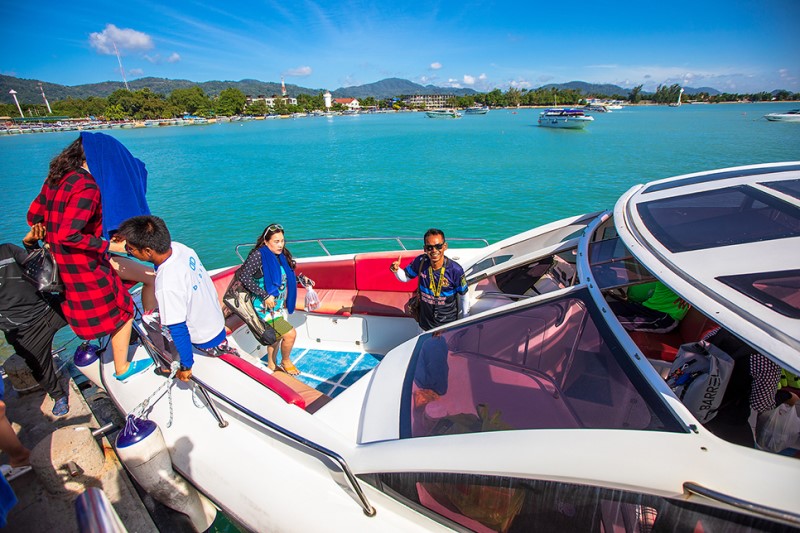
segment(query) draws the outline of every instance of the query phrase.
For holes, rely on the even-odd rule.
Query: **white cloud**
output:
[[[174,52],[165,60],[169,63],[175,63],[180,61],[181,57],[178,53]]]
[[[479,75],[478,79],[482,81],[488,80],[487,79],[487,77],[485,73],[483,73]]]
[[[131,29],[121,29],[112,24],[108,24],[102,32],[91,33],[89,37],[90,46],[95,49],[98,53],[108,55],[115,54],[114,46],[115,44],[120,53],[127,51],[149,50],[154,47],[152,39],[148,34]]]
[[[312,68],[309,66],[301,66],[299,67],[290,69],[285,72],[286,77],[287,76],[300,77],[304,77],[312,75]]]
[[[128,71],[128,75],[133,76],[140,76],[144,74],[144,73],[143,69],[135,68]]]
[[[442,64],[439,62],[434,62],[430,64],[430,69],[433,70],[438,70],[442,68]]]
[[[518,89],[528,89],[532,87],[532,83],[526,80],[513,80],[508,83],[508,87],[512,87]]]
[[[476,80],[474,76],[468,75],[464,75],[463,78],[463,82],[467,85],[474,85]]]

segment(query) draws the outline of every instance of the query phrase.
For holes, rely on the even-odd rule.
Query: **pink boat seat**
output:
[[[640,331],[632,331],[628,332],[631,338],[647,358],[672,362],[675,358],[679,349],[682,344],[700,340],[709,332],[719,325],[692,307],[681,321],[676,329],[668,333],[655,333]]]

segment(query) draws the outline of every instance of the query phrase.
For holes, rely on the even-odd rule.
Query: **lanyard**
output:
[[[429,287],[431,291],[435,297],[439,297],[442,289],[445,277],[445,268],[446,262],[442,262],[444,263],[439,271],[439,277],[438,281],[434,287],[434,271],[431,264],[429,262]]]

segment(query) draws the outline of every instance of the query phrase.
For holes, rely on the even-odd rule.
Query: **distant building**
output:
[[[455,98],[455,94],[426,94],[422,95],[407,95],[403,96],[403,102],[408,106],[413,106],[427,108],[438,108],[447,107],[450,99]]]
[[[354,98],[336,98],[334,101],[335,104],[338,104],[352,110],[359,110],[361,106],[358,100]]]
[[[274,108],[277,101],[283,101],[287,105],[297,105],[297,99],[286,96],[273,95],[270,97],[263,95],[259,95],[256,97],[252,97],[248,95],[246,98],[246,104],[249,105],[256,102],[263,101],[270,108]]]
[[[332,105],[332,95],[327,89],[323,96],[326,109],[330,110],[330,109]]]

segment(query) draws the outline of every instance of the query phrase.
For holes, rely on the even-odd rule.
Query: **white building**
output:
[[[267,107],[271,108],[275,107],[276,102],[283,101],[287,105],[297,105],[297,99],[292,97],[284,96],[273,95],[270,97],[263,95],[259,95],[256,97],[247,96],[247,105],[260,101],[264,101]]]
[[[361,106],[358,100],[354,98],[336,98],[333,103],[339,104],[351,110],[359,110]]]
[[[424,95],[410,95],[402,97],[407,106],[413,106],[422,107],[426,109],[448,107],[449,101],[456,96],[453,94],[428,94]]]

